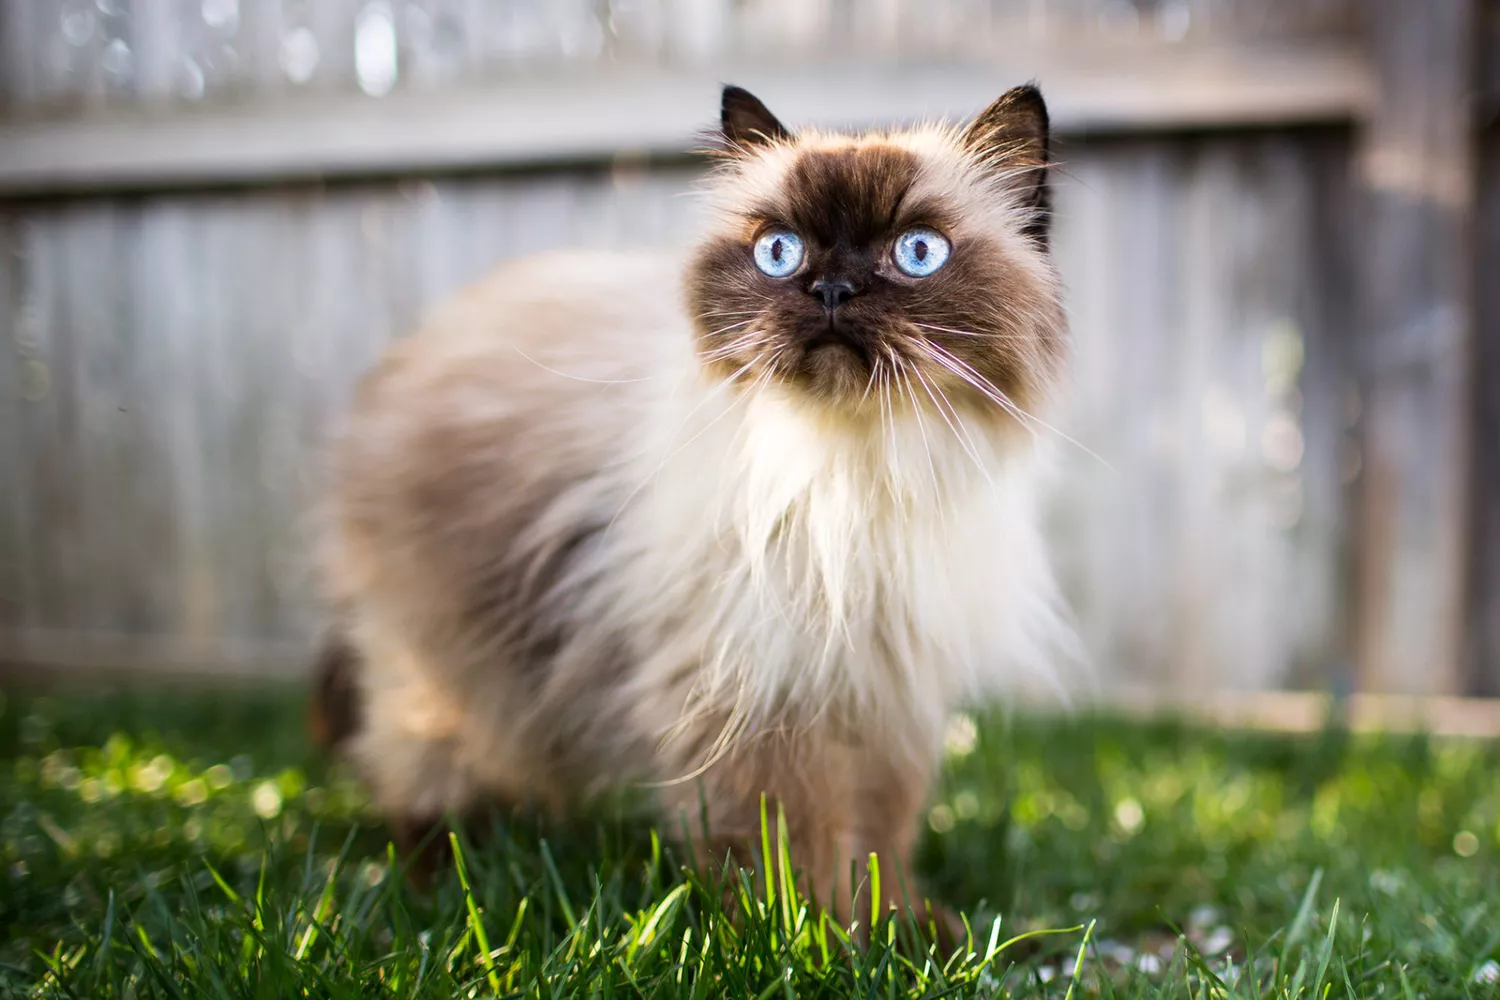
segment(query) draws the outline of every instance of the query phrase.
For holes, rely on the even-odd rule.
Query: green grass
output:
[[[146,689],[86,693],[9,691],[0,696],[0,995],[56,997],[783,997],[1030,996],[1071,997],[1476,997],[1500,995],[1500,748],[1476,743],[1353,737],[1335,730],[1304,738],[1222,733],[1171,723],[1140,724],[1102,718],[982,720],[951,732],[949,761],[920,855],[921,874],[934,894],[965,908],[974,931],[973,953],[946,962],[923,953],[909,923],[884,921],[862,949],[780,887],[741,874],[733,919],[645,824],[620,807],[575,826],[512,823],[492,839],[458,846],[461,863],[425,895],[410,891],[353,782],[319,763],[301,732],[301,694],[279,688]],[[1044,929],[1061,932],[1005,947],[1008,938]]]

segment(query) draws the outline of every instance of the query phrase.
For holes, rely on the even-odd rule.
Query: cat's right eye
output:
[[[766,275],[779,278],[791,275],[799,268],[804,256],[804,246],[802,240],[788,229],[771,229],[760,236],[755,243],[753,254],[756,265]]]

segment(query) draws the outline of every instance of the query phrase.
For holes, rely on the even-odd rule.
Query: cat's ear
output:
[[[745,149],[791,138],[791,133],[766,107],[762,102],[745,89],[730,84],[723,88],[721,111],[721,129],[723,137],[733,149]]]
[[[970,153],[1006,176],[1010,183],[1021,190],[1025,204],[1033,209],[1032,219],[1025,228],[1028,235],[1046,245],[1050,223],[1049,167],[1050,163],[1050,126],[1046,104],[1038,88],[1029,84],[1009,90],[980,113],[964,132],[961,142]]]

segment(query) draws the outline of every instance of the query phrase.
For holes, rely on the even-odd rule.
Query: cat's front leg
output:
[[[726,862],[770,876],[777,883],[795,876],[799,890],[846,923],[854,915],[851,870],[863,879],[865,868],[851,752],[847,746],[812,735],[776,731],[748,736],[707,766],[695,781],[669,784],[663,797],[669,827],[684,832],[702,869],[711,877],[719,874]],[[781,872],[779,843],[784,841],[792,872]],[[769,842],[772,854],[770,872],[765,872],[764,845]],[[699,766],[686,759],[675,767],[686,771]]]
[[[945,955],[964,945],[967,932],[959,913],[926,896],[913,868],[914,849],[923,813],[930,793],[935,764],[925,755],[892,753],[893,745],[867,747],[859,755],[860,788],[857,797],[860,838],[867,852],[878,858],[881,891],[887,910],[913,919],[924,937],[935,940]],[[856,900],[857,912],[868,912],[869,898],[867,893]]]

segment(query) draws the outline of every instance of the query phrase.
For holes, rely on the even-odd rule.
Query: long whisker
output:
[[[882,427],[883,434],[889,438],[889,454],[893,464],[898,463],[899,448],[896,433],[896,422],[895,403],[889,392],[882,392],[880,396]],[[895,385],[895,378],[899,372],[900,362],[894,351],[886,348],[891,360],[891,375],[890,384]],[[897,470],[899,474],[899,464]]]
[[[1036,431],[1024,418],[1009,397],[985,383],[981,384],[980,378],[976,373],[970,374],[960,367],[961,362],[936,345],[928,344],[928,356],[933,360],[1016,418],[1023,428],[1035,437]]]
[[[511,344],[512,349],[523,358],[537,367],[557,376],[575,381],[593,384],[606,385],[629,384],[649,381],[659,377],[652,375],[622,379],[599,379],[576,375],[554,369],[532,357],[515,344]]]
[[[985,333],[942,326],[925,322],[912,320],[912,325],[924,330],[978,339],[1021,342],[1032,339],[1021,335],[989,332]]]
[[[704,360],[712,361],[720,360],[748,347],[754,348],[763,346],[770,341],[763,330],[757,328],[743,332],[727,344],[722,344],[701,354]]]
[[[704,334],[705,338],[710,338],[720,336],[728,332],[750,324],[755,321],[755,316],[717,328]]]
[[[941,493],[938,476],[922,409],[917,400],[908,374],[903,369],[902,373],[903,391],[910,403],[915,417],[930,473],[934,498],[939,497]],[[946,534],[947,530],[943,504],[938,504],[939,516]],[[893,360],[899,364],[899,359],[891,349]]]
[[[924,389],[943,419],[954,433],[956,438],[976,467],[993,488],[994,482],[978,451],[977,447],[957,411],[944,393],[927,378],[919,368],[913,367],[912,371],[923,385]],[[947,409],[952,409],[951,419]]]
[[[703,352],[700,356],[704,362],[715,362],[727,359],[746,350],[756,350],[765,346],[767,341],[758,335],[758,331],[752,334],[723,347],[717,348],[711,351]]]
[[[867,401],[872,390],[875,385],[880,372],[881,358],[877,356],[872,359],[870,374],[868,381],[860,400],[861,407]]]
[[[778,370],[778,365],[789,349],[784,345],[777,349],[767,358],[763,361],[761,370],[756,377],[746,389],[747,393],[757,392],[767,386]]]
[[[716,317],[749,316],[757,315],[761,310],[757,309],[734,309],[730,310],[703,310],[696,313],[697,316],[704,317]]]
[[[1109,462],[1075,439],[1038,417],[1028,412],[981,374],[940,346],[929,342],[925,346],[935,351],[934,358],[1015,416],[1026,425],[1034,425],[1052,433],[1080,450],[1113,472],[1114,468]]]
[[[1025,418],[1024,413],[1004,394],[991,392],[972,377],[967,374],[948,359],[935,355],[931,355],[941,366],[994,402],[1016,419],[1020,426],[1035,439],[1039,437],[1037,430]]]

